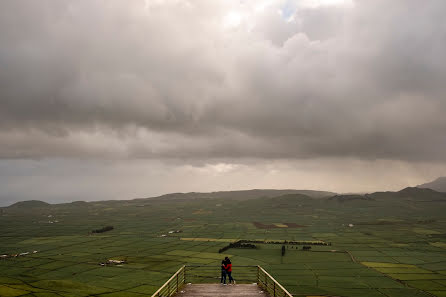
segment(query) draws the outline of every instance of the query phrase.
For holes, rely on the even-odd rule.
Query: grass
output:
[[[286,197],[277,200],[266,198],[234,202],[221,199],[199,199],[188,201],[146,201],[151,207],[141,207],[141,201],[118,201],[96,202],[79,205],[51,205],[36,209],[4,209],[0,216],[0,254],[32,253],[21,257],[0,260],[0,296],[87,296],[149,296],[182,265],[212,265],[211,269],[197,268],[193,272],[202,278],[189,276],[191,281],[218,282],[220,260],[229,255],[234,265],[234,278],[249,281],[255,280],[255,271],[237,266],[246,265],[261,265],[296,296],[320,296],[327,295],[348,297],[365,296],[373,297],[428,296],[445,296],[446,268],[446,238],[441,230],[446,230],[446,215],[436,203],[405,204],[395,199],[343,202]],[[230,249],[220,255],[219,249],[238,239],[276,241],[281,244],[256,243],[257,249]],[[311,251],[302,251],[302,246],[288,244],[284,241],[316,241],[330,242],[331,246],[313,245]],[[91,230],[112,224],[115,229],[104,234],[89,235]],[[109,259],[122,259],[128,262],[118,266],[100,266]],[[266,226],[273,225],[277,228],[257,228],[253,221]],[[48,215],[60,223],[48,225]],[[284,256],[280,255],[282,244],[286,247]],[[181,230],[181,233],[167,233],[172,230]],[[306,227],[289,228],[293,224]]]
[[[26,294],[30,292],[28,291],[18,289],[3,285],[0,285],[0,296],[4,296],[7,297],[11,296],[12,297],[17,296],[21,296]]]

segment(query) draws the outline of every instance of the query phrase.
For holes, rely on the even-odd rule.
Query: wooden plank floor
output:
[[[236,297],[265,297],[269,296],[258,287],[257,284],[246,284],[226,285],[226,286],[219,284],[188,284],[181,288],[181,290],[175,297]]]

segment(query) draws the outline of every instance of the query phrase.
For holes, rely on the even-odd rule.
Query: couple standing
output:
[[[231,275],[232,273],[232,264],[229,258],[227,257],[226,256],[224,260],[222,260],[221,267],[221,284],[226,285],[226,278],[228,275],[229,279],[229,284],[235,284],[235,282]]]

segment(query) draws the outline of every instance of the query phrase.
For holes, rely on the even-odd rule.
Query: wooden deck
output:
[[[226,286],[219,284],[188,284],[182,287],[180,292],[175,295],[175,297],[236,297],[265,297],[269,296],[258,287],[257,284],[246,284],[226,285]]]

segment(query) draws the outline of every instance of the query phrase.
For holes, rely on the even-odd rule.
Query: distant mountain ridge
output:
[[[17,202],[9,206],[9,207],[14,208],[31,208],[46,207],[50,205],[50,204],[43,201],[37,200],[26,200],[28,201],[23,201]]]
[[[178,193],[172,193],[163,195],[156,197],[145,199],[151,199],[155,198],[160,199],[197,199],[201,198],[222,199],[246,200],[264,197],[268,197],[267,198],[280,196],[294,194],[300,194],[308,196],[317,199],[330,197],[337,194],[335,193],[326,191],[306,190],[295,190],[289,189],[285,190],[265,189],[254,189],[252,190],[226,191],[210,192],[200,192]]]
[[[306,200],[349,203],[358,203],[374,201],[376,202],[388,200],[414,201],[425,202],[446,202],[446,193],[433,190],[428,188],[410,187],[398,191],[377,192],[366,194],[340,194],[322,191],[302,190],[273,190],[269,189],[265,190],[256,189],[252,190],[212,192],[206,193],[201,192],[179,193],[174,193],[148,198],[140,198],[128,200],[109,200],[85,202],[86,201],[75,201],[70,203],[52,204],[36,200],[23,201],[15,203],[9,206],[10,209],[32,210],[36,208],[41,208],[57,206],[87,207],[91,206],[100,207],[104,207],[107,205],[126,205],[145,206],[154,203],[172,203],[198,199],[221,199],[240,202],[245,201],[253,201],[256,199],[266,198],[277,203],[296,201],[304,202]]]
[[[381,201],[391,199],[397,199],[403,201],[431,201],[446,202],[446,193],[440,192],[428,188],[408,187],[398,191],[376,192],[362,195],[360,194],[352,194],[348,195],[342,194],[333,196],[328,198],[329,201],[347,202],[352,201]]]
[[[127,200],[108,200],[92,201],[88,202],[84,201],[76,201],[60,204],[65,204],[75,206],[86,206],[90,204],[95,204],[108,202],[113,203],[118,203],[122,202],[129,203],[144,203],[154,201],[186,200],[195,199],[202,199],[206,198],[211,199],[227,199],[240,201],[261,198],[269,198],[293,194],[304,195],[314,199],[321,199],[330,197],[337,194],[333,192],[312,190],[298,190],[288,189],[284,190],[268,189],[255,189],[251,190],[228,191],[206,192],[171,193],[153,197],[131,199]],[[24,208],[44,207],[57,204],[52,204],[37,200],[28,200],[15,203],[7,207],[14,208]]]
[[[440,177],[435,180],[431,182],[422,184],[417,186],[419,188],[427,188],[440,192],[446,192],[446,177]]]

